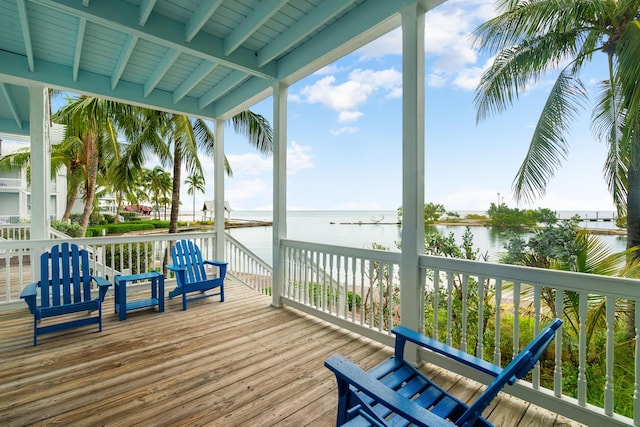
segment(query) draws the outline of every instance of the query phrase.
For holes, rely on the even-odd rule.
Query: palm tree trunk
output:
[[[633,153],[631,159],[627,175],[627,248],[631,248],[640,246],[640,164],[640,153]],[[626,332],[630,338],[635,336],[635,302],[630,299],[627,303]],[[630,262],[640,257],[640,251],[635,251],[631,256]],[[636,151],[640,151],[638,144],[634,144]]]
[[[93,210],[98,172],[98,162],[99,158],[97,146],[94,135],[90,132],[86,135],[85,144],[87,145],[88,169],[85,191],[85,203],[80,225],[82,228],[82,235],[84,235],[89,224],[90,216]]]
[[[174,144],[174,153],[173,176],[172,199],[170,218],[169,233],[177,233],[178,219],[180,196],[181,170],[182,157],[181,152],[181,143],[178,137]]]

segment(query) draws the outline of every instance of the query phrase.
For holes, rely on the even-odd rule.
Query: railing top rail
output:
[[[268,263],[263,260],[256,254],[236,239],[228,233],[225,232],[225,239],[232,244],[240,249],[251,257],[255,262],[259,264],[269,272],[273,273],[273,268]]]
[[[608,295],[628,299],[640,299],[640,280],[627,278],[605,276],[594,274],[581,273],[511,265],[434,256],[422,255],[419,264],[421,268],[432,268],[477,276],[495,278],[527,284],[546,286],[577,292],[588,292],[603,295]]]
[[[356,248],[316,243],[284,239],[280,242],[283,246],[298,249],[310,250],[329,253],[341,256],[348,256],[371,259],[372,260],[395,263],[399,263],[401,255],[399,252],[394,252],[371,249]]]
[[[155,234],[124,235],[84,238],[75,238],[55,240],[49,239],[10,241],[3,241],[2,245],[4,249],[27,249],[39,247],[40,248],[48,247],[52,244],[58,244],[64,242],[74,243],[83,246],[90,245],[113,244],[119,244],[141,242],[147,242],[173,240],[192,239],[207,237],[215,237],[215,232],[204,231],[202,232],[196,232],[172,234],[167,233]]]

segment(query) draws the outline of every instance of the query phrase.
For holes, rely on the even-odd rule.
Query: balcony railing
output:
[[[11,178],[0,178],[0,191],[5,190],[11,190],[13,191],[22,189],[24,191],[27,187],[26,182],[21,179]]]
[[[544,359],[545,370],[538,365],[528,379],[509,389],[516,396],[589,425],[639,425],[640,360],[636,335],[621,341],[626,325],[622,319],[640,299],[640,286],[636,280],[522,267],[423,255],[420,259],[421,294],[414,297],[424,302],[424,325],[408,325],[464,351],[503,366],[553,317],[564,318],[563,333],[558,335],[552,350]],[[361,334],[389,343],[388,330],[401,322],[399,262],[400,254],[374,250],[356,249],[285,240],[283,245],[285,280],[283,294],[286,303]],[[425,351],[422,358],[449,370],[481,382],[488,381],[473,371]],[[634,409],[621,408],[623,390],[616,390],[624,381],[632,383],[633,399],[626,402]],[[605,372],[595,372],[596,368],[589,365],[589,358],[602,368]],[[640,325],[640,313],[635,313],[635,324]],[[630,350],[629,354],[623,354],[625,348]]]
[[[503,366],[553,317],[562,317],[565,323],[552,348],[527,379],[508,389],[511,394],[589,425],[640,425],[640,385],[637,378],[640,368],[637,334],[625,338],[627,313],[640,301],[640,287],[636,280],[555,271],[430,256],[421,256],[419,262],[421,282],[415,299],[423,301],[424,315],[418,325],[408,325],[451,345]],[[350,248],[283,239],[281,246],[283,265],[282,302],[333,323],[386,344],[394,341],[388,330],[402,320],[401,306],[400,253]],[[124,236],[68,240],[91,250],[92,271],[108,277],[125,272],[143,272],[162,268],[171,239],[193,239],[199,245],[205,258],[215,258],[215,233],[194,233]],[[50,247],[52,240],[32,241],[18,239],[4,240],[0,252],[0,286],[6,291],[0,295],[0,301],[8,302],[17,300],[20,289],[31,281],[33,273],[32,251]],[[225,240],[225,256],[221,258],[229,262],[229,273],[251,287],[267,294],[272,290],[272,269],[248,249],[228,235]],[[456,364],[433,354],[421,353],[421,358],[451,371],[482,382],[488,380]],[[629,393],[628,408],[621,407],[621,393]],[[640,326],[640,313],[635,310],[635,324]],[[623,382],[632,384],[623,389]]]

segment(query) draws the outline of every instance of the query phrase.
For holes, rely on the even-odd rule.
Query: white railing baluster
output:
[[[453,279],[452,277],[453,273],[449,271],[445,273],[447,280],[447,344],[452,345],[453,338],[452,333],[453,327],[452,323],[453,301]]]
[[[467,352],[467,332],[468,310],[468,283],[469,277],[466,273],[461,275],[462,309],[462,326],[460,348],[462,351]]]
[[[434,312],[433,317],[433,337],[438,340],[439,316],[439,302],[440,280],[440,271],[437,269],[433,269],[433,308]]]
[[[484,330],[484,305],[485,285],[485,281],[489,281],[486,277],[478,276],[477,287],[478,311],[477,322],[478,322],[477,327],[476,351],[475,353],[476,357],[483,358],[484,356],[483,340]]]
[[[541,315],[540,308],[540,292],[541,294],[540,286],[536,285],[533,285],[533,336],[539,335],[540,331],[540,319]],[[533,367],[533,371],[531,375],[531,383],[534,389],[540,388],[540,361]]]
[[[579,347],[578,351],[579,353],[577,386],[578,390],[577,395],[579,405],[584,406],[586,405],[587,393],[586,364],[587,342],[587,331],[586,327],[587,317],[587,311],[588,295],[584,292],[580,292],[579,297],[579,344],[578,342]]]
[[[640,424],[640,357],[637,356],[640,355],[640,337],[639,333],[640,327],[640,305],[640,300],[636,299],[633,301],[635,314],[634,318],[635,328],[634,334],[635,338],[635,352],[634,371],[635,377],[634,382],[633,405],[633,415],[634,425],[636,426]]]
[[[604,410],[606,415],[612,415],[614,410],[614,359],[615,337],[615,298],[613,297],[607,296],[606,301],[606,370],[604,400]]]
[[[520,330],[519,322],[520,318],[519,313],[520,315],[520,295],[521,283],[518,281],[513,284],[513,340],[512,355],[512,359],[518,354],[520,350],[519,346]]]
[[[556,331],[555,344],[555,355],[554,378],[554,395],[557,397],[561,397],[562,393],[562,334],[557,332]],[[556,314],[555,312],[556,317],[561,318],[563,317],[564,302],[563,301],[563,293],[562,289],[556,289],[555,296]],[[562,330],[562,326],[560,330]]]
[[[499,366],[502,366],[501,359],[501,350],[500,346],[501,332],[501,317],[502,295],[502,279],[496,279],[495,290],[495,308],[495,327],[494,350],[494,361],[493,363]]]

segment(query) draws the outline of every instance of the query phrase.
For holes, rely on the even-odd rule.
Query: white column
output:
[[[400,266],[401,290],[401,324],[418,331],[423,322],[424,313],[420,274],[418,265],[419,257],[424,251],[424,181],[425,177],[424,164],[424,12],[418,4],[406,8],[402,11],[403,65],[403,115],[402,128],[403,152],[402,156],[403,170],[403,191],[402,252]]]
[[[283,259],[279,242],[287,237],[286,202],[286,167],[287,145],[287,100],[288,86],[282,83],[277,83],[273,89],[273,123],[274,128],[273,177],[273,267],[272,294],[272,305],[278,307],[282,306],[281,299],[284,282],[284,270]]]
[[[216,237],[215,257],[220,260],[227,259],[224,253],[225,243],[225,231],[224,192],[224,176],[225,172],[224,163],[224,120],[216,119],[214,124],[215,140],[214,169],[214,197],[215,201],[214,208],[214,226]]]
[[[39,240],[48,239],[49,235],[50,177],[49,120],[48,97],[48,89],[38,86],[29,86],[30,106],[30,129],[31,153],[31,240]],[[40,277],[40,254],[47,250],[41,246],[31,247],[31,259],[32,277]]]
[[[46,88],[32,85],[29,89],[30,95],[30,128],[31,150],[31,240],[48,239],[50,202],[50,156],[48,132],[49,127],[48,106],[48,93]]]

